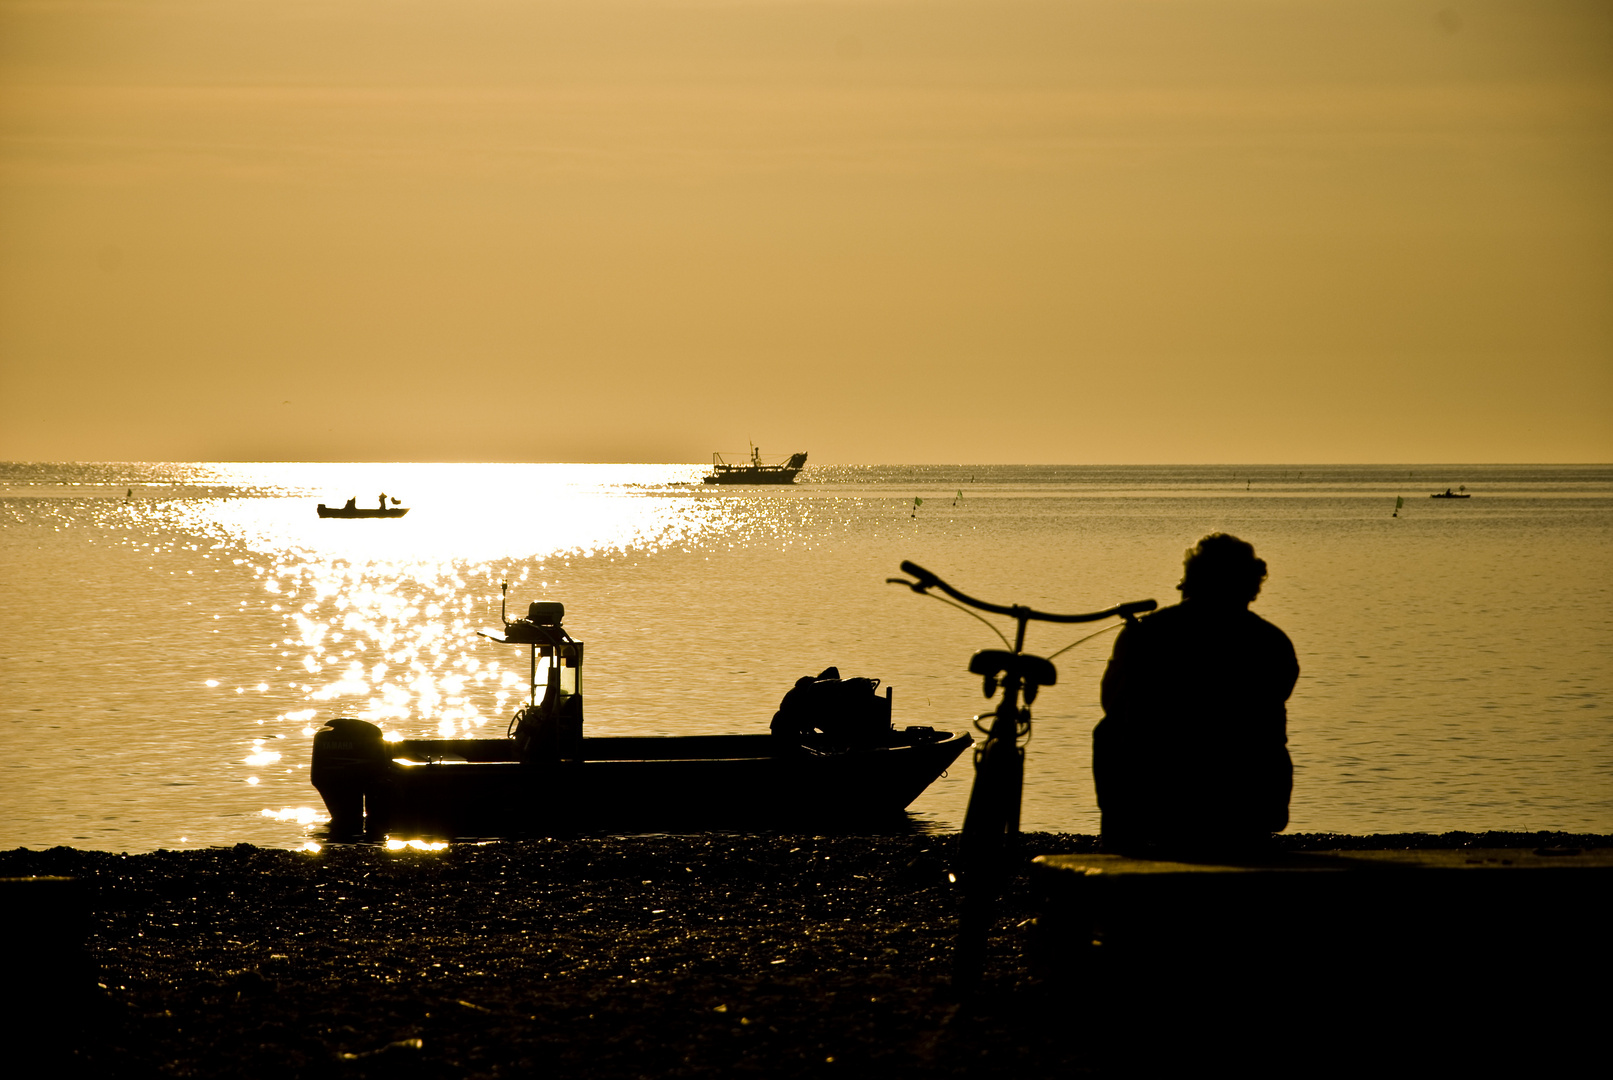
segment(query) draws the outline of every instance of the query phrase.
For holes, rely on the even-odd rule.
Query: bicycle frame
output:
[[[1014,618],[1016,627],[1012,650],[983,650],[972,656],[968,670],[982,677],[984,693],[989,698],[1000,688],[1001,696],[975,758],[976,771],[960,839],[960,868],[963,872],[964,906],[954,964],[954,985],[965,991],[974,985],[983,970],[988,933],[995,918],[996,900],[1012,871],[1022,803],[1025,751],[1019,737],[1030,732],[1030,710],[1019,705],[1022,694],[1027,707],[1034,702],[1040,688],[1056,683],[1057,671],[1051,660],[1023,652],[1028,622],[1085,623],[1118,616],[1130,623],[1136,615],[1157,608],[1155,600],[1126,603],[1094,613],[1054,614],[1019,605],[992,604],[967,595],[916,564],[905,560],[899,568],[913,579],[891,578],[887,582],[904,585],[923,595],[934,587],[953,599],[956,605]]]

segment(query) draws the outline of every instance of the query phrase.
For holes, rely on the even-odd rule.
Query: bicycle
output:
[[[1003,695],[992,713],[977,715],[973,722],[985,737],[975,753],[975,774],[960,839],[964,907],[954,959],[954,985],[967,991],[982,974],[989,930],[995,919],[996,901],[1009,875],[1019,828],[1026,744],[1031,730],[1030,706],[1042,687],[1056,684],[1057,672],[1051,658],[1158,607],[1154,599],[1130,602],[1092,613],[1054,614],[1019,605],[992,604],[967,595],[917,564],[904,560],[899,569],[911,578],[886,579],[959,608],[989,626],[1007,646],[1009,642],[999,629],[969,609],[1013,617],[1017,630],[1010,650],[988,649],[974,653],[968,671],[982,677],[984,694],[989,700],[999,688]],[[1023,652],[1028,622],[1085,623],[1117,616],[1125,620],[1078,640],[1046,658]],[[931,595],[932,587],[953,599]]]

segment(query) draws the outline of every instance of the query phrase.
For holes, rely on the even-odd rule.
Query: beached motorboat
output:
[[[317,504],[316,510],[319,518],[399,518],[409,513],[409,508],[398,506],[386,506],[382,495],[383,504],[377,507],[357,507],[355,499],[350,498],[343,507],[329,507],[322,503]]]
[[[861,825],[893,820],[974,741],[968,733],[945,733],[926,727],[892,728],[890,690],[877,697],[869,686],[856,735],[823,716],[821,731],[803,726],[793,732],[748,734],[671,737],[584,737],[581,674],[584,647],[562,627],[563,604],[533,603],[526,619],[506,620],[503,631],[482,636],[530,648],[531,691],[528,703],[515,714],[505,738],[385,740],[380,727],[358,718],[334,718],[314,738],[310,777],[331,815],[331,838],[512,836],[603,829],[642,830]]]
[[[807,452],[793,453],[786,461],[779,463],[762,463],[759,448],[752,446],[750,461],[744,464],[733,464],[725,462],[720,453],[713,453],[713,472],[705,477],[702,482],[709,484],[791,484],[807,462]]]

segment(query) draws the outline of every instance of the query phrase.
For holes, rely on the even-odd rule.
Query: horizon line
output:
[[[1491,467],[1512,466],[1613,467],[1613,461],[1505,460],[1488,461],[1458,460],[1340,461],[1308,460],[1270,461],[1161,461],[1157,462],[1113,461],[1058,462],[1046,461],[869,461],[817,462],[807,467],[901,467],[924,466],[965,467],[1136,467],[1191,468],[1352,467]],[[440,460],[418,459],[226,459],[176,458],[168,459],[0,459],[0,465],[349,465],[592,465],[709,467],[708,463],[688,461],[611,460]]]

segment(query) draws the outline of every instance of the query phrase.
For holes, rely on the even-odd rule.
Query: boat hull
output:
[[[709,484],[742,485],[772,484],[783,485],[792,484],[806,464],[808,455],[804,452],[794,453],[786,462],[777,464],[762,464],[759,453],[753,446],[750,463],[740,465],[730,464],[722,461],[720,454],[714,455],[713,472],[703,478],[703,482]]]
[[[517,761],[512,740],[407,740],[386,745],[384,758],[344,758],[357,768],[333,769],[336,759],[315,744],[314,780],[332,815],[332,837],[467,837],[543,835],[598,829],[648,830],[873,824],[893,820],[973,742],[968,734],[899,735],[892,745],[835,751],[765,735],[583,739],[580,759],[534,763]]]
[[[406,515],[410,508],[361,508],[329,507],[319,503],[316,508],[319,518],[399,518]]]
[[[781,485],[793,484],[800,470],[785,468],[756,468],[742,467],[717,472],[704,478],[705,483],[713,484],[734,485],[775,484]]]

